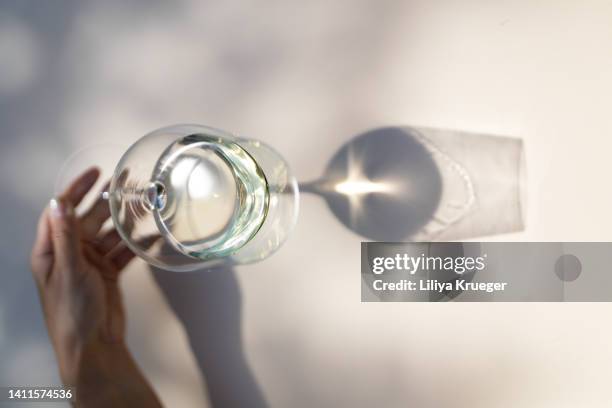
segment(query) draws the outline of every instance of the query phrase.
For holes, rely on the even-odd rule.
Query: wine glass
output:
[[[259,261],[271,255],[285,242],[296,223],[299,205],[298,184],[287,163],[273,148],[259,141],[236,137],[224,131],[201,125],[180,124],[161,128],[149,133],[128,148],[117,163],[108,189],[102,196],[108,200],[113,225],[129,248],[151,265],[171,271],[188,271],[216,265],[220,263],[241,264]]]

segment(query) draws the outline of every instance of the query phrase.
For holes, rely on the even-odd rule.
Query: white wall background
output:
[[[131,141],[160,126],[184,121],[207,124],[269,142],[285,155],[301,182],[317,178],[336,149],[354,136],[371,128],[393,125],[418,125],[521,137],[526,143],[529,197],[527,231],[490,239],[547,241],[612,240],[612,195],[609,185],[612,120],[612,2],[602,0],[324,1],[184,1],[168,2],[3,2],[0,6],[0,184],[1,192],[0,381],[1,385],[54,384],[58,379],[26,261],[38,212],[52,194],[55,175],[67,154],[94,141]],[[265,262],[236,270],[242,293],[244,348],[268,402],[274,407],[349,406],[413,406],[500,407],[610,407],[609,367],[612,363],[612,331],[607,323],[612,307],[608,304],[365,304],[359,303],[359,238],[339,224],[318,196],[303,196],[299,225],[284,249]],[[123,281],[128,301],[131,348],[169,407],[206,405],[201,379],[182,332],[143,263],[134,262]]]

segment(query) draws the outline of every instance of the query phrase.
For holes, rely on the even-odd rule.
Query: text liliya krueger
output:
[[[416,256],[405,254],[397,254],[392,257],[376,257],[371,260],[371,270],[373,274],[382,277],[387,272],[398,272],[400,277],[413,278],[419,279],[396,279],[391,281],[387,279],[375,279],[372,283],[372,288],[376,291],[433,291],[442,292],[455,290],[466,291],[480,291],[489,292],[504,291],[509,283],[505,282],[475,282],[461,277],[466,274],[473,275],[477,272],[486,271],[486,254],[477,257],[427,256],[423,254]],[[448,275],[448,271],[455,273],[458,277],[451,279],[436,280],[436,276]]]

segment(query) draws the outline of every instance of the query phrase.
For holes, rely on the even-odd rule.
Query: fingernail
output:
[[[50,201],[49,206],[51,211],[51,215],[56,218],[61,218],[71,214],[71,208],[63,203],[59,200],[53,197]]]
[[[51,215],[56,218],[61,218],[63,215],[63,210],[62,205],[60,201],[54,198],[53,197],[50,201],[49,206],[51,211]]]

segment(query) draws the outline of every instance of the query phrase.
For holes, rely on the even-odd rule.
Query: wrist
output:
[[[120,407],[127,406],[144,406],[159,407],[160,403],[153,390],[139,370],[128,349],[124,342],[106,342],[100,340],[85,343],[67,353],[60,360],[60,371],[62,380],[66,386],[75,387],[77,405],[85,407],[112,406]]]
[[[74,387],[76,395],[76,402],[78,406],[88,407],[109,406],[115,406],[117,401],[121,399],[122,366],[126,360],[131,358],[123,344],[117,343],[105,343],[101,341],[91,341],[78,346],[63,355],[60,359],[60,376],[65,386]]]
[[[69,346],[64,346],[57,349],[58,362],[61,379],[65,385],[72,386],[86,386],[94,378],[96,382],[112,375],[113,366],[119,359],[123,359],[128,352],[123,343],[106,343],[96,339],[92,339],[84,342],[68,342]]]

